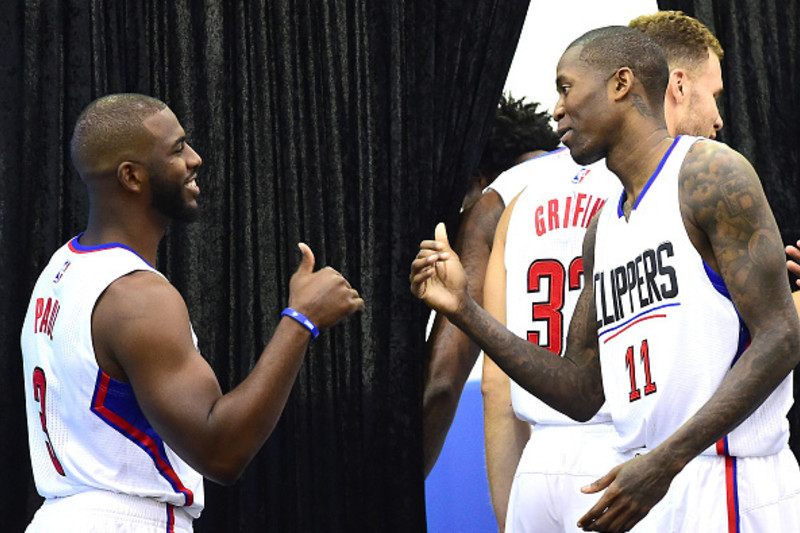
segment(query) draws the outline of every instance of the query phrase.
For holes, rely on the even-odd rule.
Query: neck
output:
[[[673,141],[665,129],[658,129],[643,137],[631,137],[635,142],[619,145],[609,152],[607,163],[608,168],[618,176],[624,187],[626,194],[626,214],[635,203],[651,176],[656,170],[664,155]]]
[[[81,238],[81,245],[94,246],[114,242],[123,244],[133,250],[152,265],[155,266],[157,257],[158,246],[166,231],[167,219],[156,221],[148,220],[146,216],[131,216],[121,217],[117,212],[113,214],[97,209],[91,206],[87,226]]]

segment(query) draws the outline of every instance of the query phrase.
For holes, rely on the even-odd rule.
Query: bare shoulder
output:
[[[680,173],[680,186],[682,208],[687,208],[696,222],[701,226],[714,225],[722,220],[741,226],[748,226],[756,222],[768,207],[760,181],[754,169],[744,156],[724,144],[712,141],[698,141],[692,147],[686,157]]]
[[[698,141],[688,153],[680,174],[680,198],[682,214],[689,234],[696,248],[713,269],[723,277],[734,298],[749,289],[759,288],[755,295],[766,293],[768,282],[778,280],[783,273],[785,261],[780,233],[758,177],[751,164],[739,153],[723,144],[710,141]]]
[[[179,359],[194,351],[188,312],[182,296],[167,280],[157,274],[147,271],[136,271],[114,281],[99,298],[92,317],[92,333],[97,361],[101,368],[114,378],[127,381],[133,378],[132,374],[140,374],[155,359],[162,366],[172,353]]]
[[[459,228],[456,246],[456,251],[460,254],[478,245],[487,246],[490,250],[496,227],[505,206],[499,194],[493,190],[489,190],[481,196],[477,202],[468,210],[464,214]]]
[[[135,271],[113,281],[99,299],[94,313],[104,315],[111,319],[122,320],[138,319],[153,316],[168,317],[177,312],[188,317],[188,313],[182,296],[169,281],[154,272],[146,271]]]

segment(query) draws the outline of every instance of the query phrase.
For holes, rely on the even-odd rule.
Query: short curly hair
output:
[[[491,132],[484,149],[477,169],[480,174],[489,176],[498,174],[513,166],[522,154],[537,150],[551,151],[558,147],[559,139],[550,123],[552,117],[546,110],[539,111],[539,103],[534,102],[526,103],[524,97],[517,100],[510,95],[503,94],[498,104]]]
[[[725,54],[719,41],[704,24],[680,11],[660,11],[653,14],[640,16],[630,21],[628,26],[643,32],[655,41],[661,48],[671,69],[682,68],[693,70],[704,64],[708,56],[709,49],[721,60]]]

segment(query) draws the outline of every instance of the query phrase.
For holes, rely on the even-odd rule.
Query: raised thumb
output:
[[[450,246],[445,225],[444,223],[440,222],[435,226],[435,240],[444,243],[449,249]]]
[[[304,243],[300,242],[298,246],[302,254],[302,259],[297,271],[312,274],[315,263],[315,259],[314,255],[309,246]]]

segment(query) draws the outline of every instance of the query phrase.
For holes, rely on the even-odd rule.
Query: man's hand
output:
[[[619,532],[628,531],[647,515],[652,508],[664,497],[672,480],[677,473],[673,469],[667,468],[658,459],[656,451],[634,458],[613,468],[608,474],[582,489],[582,493],[595,493],[607,489],[598,501],[578,522],[578,526],[586,531]]]
[[[786,253],[791,259],[787,261],[787,267],[790,272],[796,276],[800,277],[800,247],[800,241],[799,239],[795,246],[792,245],[786,246],[785,251]],[[800,287],[800,279],[796,280],[796,284]]]
[[[435,240],[426,240],[421,243],[420,250],[412,264],[411,272],[409,277],[411,284],[411,292],[432,308],[449,316],[455,313],[461,308],[468,297],[466,274],[457,255],[450,246],[444,224],[440,223],[436,225]]]
[[[289,306],[308,317],[312,322],[320,328],[332,326],[345,317],[364,307],[364,301],[341,274],[329,266],[313,273],[315,261],[313,253],[305,243],[298,243],[298,247],[303,255],[300,265],[290,281]]]

